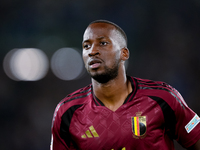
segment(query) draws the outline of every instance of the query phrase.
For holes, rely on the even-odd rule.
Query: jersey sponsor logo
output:
[[[92,125],[91,127],[90,125],[89,130],[86,131],[85,134],[82,135],[81,138],[95,138],[100,136],[98,134]]]
[[[135,138],[142,137],[144,137],[147,129],[146,116],[140,116],[140,113],[137,113],[136,116],[132,117],[131,116],[132,127],[132,131],[134,135]]]
[[[198,115],[196,114],[185,127],[185,128],[188,134],[189,133],[196,127],[196,126],[200,121],[200,119]]]

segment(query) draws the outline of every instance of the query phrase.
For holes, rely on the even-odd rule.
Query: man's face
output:
[[[83,58],[85,65],[86,68],[91,77],[101,83],[105,83],[114,78],[118,75],[118,71],[120,59],[121,47],[120,48],[119,34],[114,27],[114,26],[104,23],[94,23],[89,26],[86,30],[83,37]]]

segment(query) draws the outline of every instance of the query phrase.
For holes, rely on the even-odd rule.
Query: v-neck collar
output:
[[[137,91],[137,83],[136,79],[132,78],[134,77],[127,76],[127,81],[128,79],[131,83],[132,88],[132,92],[128,95],[123,104],[123,105],[131,101],[132,101],[133,98]],[[93,99],[96,105],[99,106],[106,106],[101,102],[102,101],[98,99],[95,95],[93,91],[93,87],[91,85],[92,90],[90,91],[92,91]]]

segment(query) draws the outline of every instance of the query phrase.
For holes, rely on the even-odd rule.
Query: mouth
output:
[[[97,59],[92,59],[94,60],[89,61],[88,66],[89,64],[90,68],[94,69],[100,67],[100,66],[102,62],[101,60]]]

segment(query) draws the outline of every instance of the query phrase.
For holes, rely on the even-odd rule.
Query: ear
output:
[[[128,58],[129,60],[129,51],[127,47],[125,47],[121,49],[121,60],[126,61]]]

